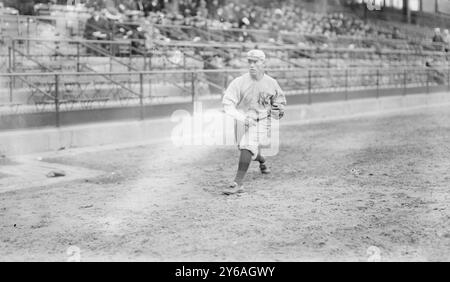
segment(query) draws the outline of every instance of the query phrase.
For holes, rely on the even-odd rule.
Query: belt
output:
[[[268,118],[271,117],[271,110],[268,110],[267,114],[265,115],[267,116],[259,117],[255,120],[258,122]]]

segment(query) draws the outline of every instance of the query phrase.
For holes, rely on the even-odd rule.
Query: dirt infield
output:
[[[369,117],[306,125],[284,126],[281,133],[282,141],[280,155],[269,159],[273,175],[261,176],[254,162],[247,177],[247,192],[238,196],[222,196],[219,189],[233,178],[237,164],[238,153],[235,147],[199,147],[175,148],[170,144],[166,144],[64,155],[43,160],[104,171],[103,176],[43,187],[38,187],[0,194],[0,260],[40,260],[65,261],[72,257],[67,252],[69,245],[79,248],[81,261],[138,260],[162,261],[181,260],[303,261],[314,260],[371,261],[425,261],[450,260],[450,121],[450,107],[441,107],[394,116]]]

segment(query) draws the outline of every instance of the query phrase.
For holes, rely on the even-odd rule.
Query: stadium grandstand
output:
[[[313,93],[330,92],[348,92],[366,89],[379,93],[380,89],[400,89],[402,93],[417,88],[449,87],[448,54],[450,39],[449,28],[450,6],[447,1],[392,0],[388,1],[339,0],[303,1],[281,0],[276,1],[174,0],[134,0],[14,1],[0,1],[0,111],[3,116],[26,113],[62,111],[111,107],[142,107],[156,103],[175,103],[197,99],[217,99],[229,81],[246,66],[245,52],[256,47],[267,52],[269,72],[281,82],[289,95],[303,97],[310,102]]]

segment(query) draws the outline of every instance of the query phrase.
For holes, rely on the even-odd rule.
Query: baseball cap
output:
[[[266,57],[264,52],[262,50],[254,49],[247,53],[247,59],[253,59],[265,61]]]

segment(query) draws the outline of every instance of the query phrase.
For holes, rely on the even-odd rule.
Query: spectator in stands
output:
[[[199,4],[198,5],[197,11],[195,16],[199,19],[206,19],[208,16],[208,12],[207,5],[205,0],[200,0]]]
[[[150,1],[145,1],[143,5],[144,5],[144,10],[145,16],[151,15],[150,14],[151,12],[155,13],[161,11],[164,7],[164,1],[152,0]]]
[[[143,4],[139,2],[141,1],[129,0],[122,0],[120,4],[119,3],[119,8],[123,9],[124,10],[139,10],[139,6]]]
[[[85,29],[84,34],[84,38],[92,40],[105,40],[110,39],[110,31],[112,31],[112,27],[110,23],[103,13],[97,10],[95,10],[90,18],[87,20]]]
[[[432,41],[435,43],[444,43],[444,40],[441,34],[440,28],[435,28],[434,33],[434,37],[433,35]]]
[[[396,27],[394,27],[394,30],[392,35],[392,39],[402,39],[400,33],[399,29]]]
[[[111,21],[107,18],[104,10],[102,11],[95,10],[90,18],[87,20],[84,33],[84,38],[91,40],[111,40],[113,36],[113,26]],[[102,49],[107,50],[111,46],[108,44],[93,44]],[[94,48],[87,48],[87,52],[95,54],[100,53],[95,50],[95,46]],[[113,52],[113,50],[110,51]]]
[[[432,48],[438,51],[443,51],[444,49],[443,43],[445,43],[443,36],[441,34],[440,28],[435,28],[434,33],[434,37],[433,35],[432,41],[434,44],[434,46]]]
[[[212,16],[217,15],[217,11],[220,7],[220,5],[219,0],[211,0],[213,1],[208,1],[206,2],[206,6],[208,10],[208,14],[210,17],[211,18],[215,18]]]
[[[445,45],[445,50],[447,53],[450,49],[450,33],[448,29],[445,29],[444,32],[443,38]]]

